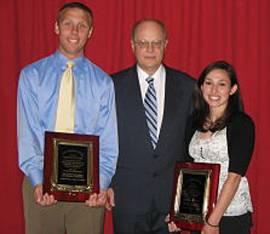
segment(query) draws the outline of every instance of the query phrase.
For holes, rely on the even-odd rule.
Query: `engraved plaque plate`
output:
[[[44,193],[53,194],[56,200],[67,201],[86,201],[91,193],[98,193],[99,189],[99,140],[98,136],[66,133],[46,132],[45,137],[44,164],[44,180],[43,189]]]

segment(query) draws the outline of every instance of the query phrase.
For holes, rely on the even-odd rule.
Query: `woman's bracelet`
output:
[[[206,220],[205,223],[211,227],[218,228],[220,226],[218,225],[214,225],[208,222],[208,220]]]

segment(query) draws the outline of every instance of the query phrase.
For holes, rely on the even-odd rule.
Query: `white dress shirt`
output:
[[[138,76],[139,80],[140,88],[141,92],[142,100],[144,100],[147,89],[149,85],[147,81],[146,82],[146,78],[151,77],[153,77],[154,81],[154,87],[156,92],[157,102],[158,116],[157,125],[158,123],[157,130],[157,136],[159,136],[161,126],[162,122],[164,109],[165,91],[166,73],[165,69],[163,65],[162,64],[154,74],[150,76],[145,72],[137,65]]]

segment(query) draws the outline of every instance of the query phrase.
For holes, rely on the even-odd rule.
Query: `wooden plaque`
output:
[[[44,166],[44,174],[43,193],[53,194],[56,200],[65,201],[76,201],[81,202],[87,200],[90,194],[99,192],[99,137],[92,135],[73,134],[67,133],[49,132],[45,132]]]
[[[205,222],[212,211],[217,199],[218,187],[220,168],[220,164],[198,163],[190,162],[188,163],[177,163],[175,167],[174,182],[171,207],[170,212],[170,218],[181,230],[199,231],[201,230]]]

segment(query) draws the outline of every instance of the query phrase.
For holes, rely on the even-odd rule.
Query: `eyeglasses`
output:
[[[141,40],[137,41],[134,41],[134,43],[140,47],[142,49],[149,48],[151,44],[151,47],[157,49],[161,48],[161,47],[164,43],[164,41],[160,40],[150,41]]]

